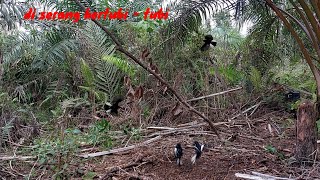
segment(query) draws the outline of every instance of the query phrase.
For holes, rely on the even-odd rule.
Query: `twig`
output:
[[[93,157],[101,156],[105,155],[117,153],[129,150],[136,148],[140,146],[143,146],[151,143],[155,141],[160,139],[161,137],[162,136],[157,136],[157,137],[150,139],[139,144],[126,147],[122,148],[114,149],[112,150],[99,152],[87,154],[81,155],[78,156],[81,157],[86,158]]]
[[[232,120],[247,112],[256,107],[260,105],[261,102],[259,102],[259,103],[253,106],[252,106],[247,109],[243,111],[239,114],[231,118],[231,120]]]
[[[256,111],[260,105],[261,105],[262,101],[260,101],[250,114],[249,116],[252,116]]]
[[[147,129],[151,129],[162,130],[173,130],[177,128],[165,127],[147,127]]]
[[[7,169],[3,167],[0,167],[3,169],[0,169],[0,173],[1,172],[7,173],[14,177],[17,177],[17,175],[11,172]]]
[[[173,95],[177,98],[179,102],[183,105],[190,111],[196,114],[201,117],[201,118],[207,122],[213,131],[218,137],[220,140],[220,136],[215,126],[214,128],[213,122],[200,112],[195,109],[189,104],[185,101],[183,97],[175,91],[173,87],[168,84],[163,78],[149,67],[144,64],[137,58],[132,54],[125,49],[123,47],[121,44],[113,34],[105,27],[99,22],[95,19],[91,19],[95,24],[101,28],[104,32],[108,34],[112,40],[117,46],[117,50],[121,52],[138,64],[143,68],[146,70],[162,83],[162,84],[166,86],[169,91],[171,91]],[[84,11],[86,10],[85,6],[82,5],[79,0],[74,0],[79,7]]]
[[[236,88],[228,90],[221,92],[208,95],[199,97],[198,98],[194,98],[186,101],[189,102],[199,100],[207,98],[216,96],[225,94],[231,92],[236,91],[242,89],[242,87],[237,87],[239,88]]]
[[[33,165],[28,175],[27,179],[29,180],[31,177],[32,172],[33,173],[34,168],[36,165],[38,161],[38,158],[37,160]]]
[[[200,123],[198,124],[185,127],[177,128],[168,128],[165,130],[153,133],[147,136],[147,137],[151,137],[159,135],[165,135],[172,134],[180,132],[181,134],[181,132],[185,132],[190,133],[191,130],[189,129],[193,128],[200,127],[206,124],[204,123]],[[212,125],[217,126],[225,124],[229,124],[231,122],[218,122],[220,123],[215,123]],[[162,129],[165,129],[165,127],[162,127]],[[151,127],[154,128],[156,127]]]
[[[96,147],[90,147],[92,148],[88,148],[80,150],[80,152],[93,151],[99,149]]]
[[[188,122],[188,124],[180,125],[177,127],[157,127],[151,126],[153,127],[147,127],[147,129],[151,129],[166,130],[175,130],[180,129],[191,128],[200,127],[206,125],[206,123],[197,123],[199,124],[192,122],[194,123],[189,124]],[[221,124],[219,123],[215,123],[212,125],[216,126],[216,124]]]

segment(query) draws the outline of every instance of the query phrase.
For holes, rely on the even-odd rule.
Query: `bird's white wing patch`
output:
[[[196,160],[196,153],[191,159],[192,164],[194,164]]]
[[[204,145],[201,145],[201,153],[203,151]]]

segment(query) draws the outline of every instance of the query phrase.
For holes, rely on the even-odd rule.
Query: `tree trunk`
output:
[[[1,85],[2,78],[3,72],[4,74],[3,61],[3,53],[1,52],[1,48],[0,50],[0,83]]]
[[[317,142],[317,129],[316,122],[318,114],[317,110],[316,109],[315,104],[309,101],[303,101],[305,102],[301,103],[299,107],[297,112],[296,131],[296,152],[295,156],[299,163],[303,163],[312,164],[315,158],[316,158]]]

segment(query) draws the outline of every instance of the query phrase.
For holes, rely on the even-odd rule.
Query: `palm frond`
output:
[[[170,14],[171,16],[167,26],[163,27],[162,31],[162,36],[164,37],[165,41],[162,48],[167,49],[165,48],[176,47],[184,43],[187,39],[186,37],[192,32],[198,32],[199,28],[202,26],[203,22],[211,18],[218,12],[226,8],[231,8],[237,2],[230,0],[226,1],[210,0],[202,0],[198,1],[192,0],[188,0],[184,1],[176,1],[171,3],[166,7],[170,9]],[[174,49],[168,49],[165,51],[170,52]]]
[[[46,33],[44,39],[41,40],[45,42],[38,42],[39,44],[39,53],[35,58],[33,63],[33,67],[35,68],[52,66],[53,65],[58,65],[65,61],[67,54],[71,51],[76,51],[77,49],[77,45],[76,41],[71,33],[62,29],[60,30],[51,31]]]
[[[14,1],[12,0],[6,0],[4,1],[0,1],[0,25],[2,28],[3,29],[7,29],[9,30],[15,28],[17,24],[15,23],[18,22],[21,24],[22,24],[23,20],[23,15],[25,11],[25,6],[23,6],[23,3]]]
[[[102,59],[111,64],[115,66],[124,73],[132,78],[134,77],[135,73],[135,68],[127,61],[116,57],[110,56],[104,56]]]
[[[96,79],[95,84],[97,89],[100,91],[104,92],[108,97],[108,99],[112,99],[116,96],[120,94],[121,87],[124,74],[119,68],[112,64],[105,61],[100,61],[96,64],[95,68],[96,74]]]

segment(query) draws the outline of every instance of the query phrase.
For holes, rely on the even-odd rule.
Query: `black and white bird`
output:
[[[118,109],[120,108],[119,103],[124,99],[120,98],[116,100],[116,102],[115,100],[113,104],[105,104],[104,106],[104,110],[109,113],[115,115],[119,114],[118,113]]]
[[[205,51],[209,49],[211,44],[214,46],[218,45],[217,44],[217,42],[213,41],[213,39],[212,35],[206,35],[205,38],[206,39],[202,41],[204,41],[204,45],[200,48],[201,51]]]
[[[182,165],[182,163],[181,159],[183,154],[183,150],[180,143],[178,143],[174,149],[174,154],[176,159],[177,165],[180,165],[178,166]]]
[[[300,99],[300,92],[290,91],[287,93],[285,93],[285,99],[288,101],[295,101]]]
[[[195,141],[194,144],[195,154],[191,159],[192,164],[194,164],[197,158],[198,160],[201,156],[204,146],[205,145],[201,145],[199,142]]]

